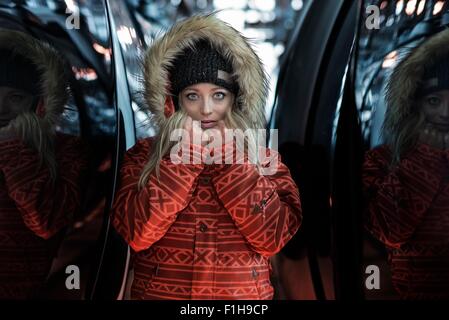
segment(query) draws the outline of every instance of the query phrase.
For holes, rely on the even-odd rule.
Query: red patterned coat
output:
[[[68,225],[79,208],[80,202],[80,185],[83,171],[87,164],[84,158],[84,150],[79,139],[59,133],[56,137],[56,158],[58,165],[58,177],[54,185],[50,184],[49,171],[45,166],[39,168],[38,154],[17,139],[0,142],[0,283],[0,299],[24,299],[34,297],[45,281],[54,255],[55,244],[52,238],[64,227]]]
[[[276,174],[269,176],[260,175],[254,166],[249,164],[217,165],[193,164],[173,164],[168,155],[162,159],[159,184],[153,171],[146,187],[138,192],[137,185],[141,171],[151,151],[152,137],[140,141],[126,153],[121,170],[121,182],[115,200],[112,216],[112,223],[134,251],[134,278],[131,295],[132,299],[272,299],[274,290],[270,283],[270,266],[268,257],[277,253],[295,233],[299,227],[302,219],[299,193],[287,167],[280,162]],[[193,157],[201,157],[201,147],[191,145]]]
[[[396,167],[389,168],[392,156],[388,147],[382,146],[368,152],[364,164],[363,177],[365,189],[369,205],[367,225],[367,230],[387,246],[389,250],[393,284],[402,298],[449,298],[449,151],[444,152],[423,144],[419,144],[406,155]]]

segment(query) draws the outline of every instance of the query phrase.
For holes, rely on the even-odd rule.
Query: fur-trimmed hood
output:
[[[144,95],[146,106],[152,114],[158,126],[162,127],[171,113],[167,111],[166,102],[170,99],[169,84],[169,71],[176,57],[188,47],[193,47],[196,42],[201,39],[207,39],[213,47],[232,63],[235,78],[239,86],[239,93],[237,97],[237,103],[244,113],[252,123],[255,128],[264,128],[265,122],[265,114],[264,110],[268,91],[268,78],[259,58],[251,47],[248,40],[243,35],[226,23],[216,18],[214,14],[197,15],[177,23],[161,37],[154,41],[146,53],[144,59]]]
[[[414,112],[413,108],[415,104],[416,91],[421,86],[425,70],[444,57],[449,57],[449,29],[438,33],[418,46],[403,60],[398,64],[392,73],[387,84],[386,98],[387,108],[384,127],[387,132],[391,134],[400,130],[400,128]]]
[[[39,119],[43,127],[52,127],[62,113],[69,97],[68,84],[64,64],[64,60],[56,50],[48,44],[20,31],[5,29],[0,29],[0,48],[11,50],[19,55],[27,58],[33,63],[40,74],[41,81],[40,86],[40,96],[43,100],[43,106],[45,113]],[[20,119],[12,120],[12,125],[20,126]]]

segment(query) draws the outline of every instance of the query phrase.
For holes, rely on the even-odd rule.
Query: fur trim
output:
[[[62,58],[58,52],[48,44],[32,37],[22,32],[9,30],[0,30],[0,47],[11,50],[27,58],[36,65],[38,71],[40,71],[42,79],[40,92],[44,102],[45,115],[40,120],[46,126],[51,127],[62,113],[69,97],[68,84],[64,67],[64,63]]]
[[[417,89],[421,84],[425,69],[443,57],[449,55],[449,30],[445,30],[435,35],[412,51],[412,53],[399,63],[393,72],[388,82],[386,94],[387,109],[385,121],[385,128],[389,135],[401,129],[399,128],[413,112],[412,109],[415,103],[415,94]]]
[[[237,100],[243,111],[252,122],[255,128],[264,128],[265,116],[264,110],[268,91],[268,78],[263,68],[261,61],[249,44],[249,40],[229,25],[215,17],[214,14],[197,15],[177,23],[162,37],[154,41],[146,53],[144,60],[144,97],[148,108],[160,128],[165,125],[166,119],[164,108],[166,97],[170,95],[169,88],[168,71],[176,58],[185,48],[194,46],[195,42],[201,39],[207,39],[223,56],[231,61],[236,79],[240,89]]]

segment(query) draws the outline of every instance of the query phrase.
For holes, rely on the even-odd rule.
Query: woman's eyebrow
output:
[[[219,86],[212,86],[210,89],[210,91],[220,90],[224,91],[228,90],[224,88]],[[192,88],[187,88],[183,90],[186,91],[193,91],[197,92],[201,91],[201,90],[195,87],[190,87]]]

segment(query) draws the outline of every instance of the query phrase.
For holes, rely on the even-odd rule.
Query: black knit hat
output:
[[[449,90],[449,56],[447,56],[433,64],[430,68],[427,68],[424,73],[423,79],[421,84],[417,91],[417,97],[423,97],[434,92],[442,90]]]
[[[0,49],[0,86],[12,87],[13,88],[20,89],[33,95],[38,96],[40,92],[40,75],[35,65],[29,60],[21,55],[15,54],[12,51],[4,49]]]
[[[176,100],[180,92],[185,88],[191,85],[199,83],[213,83],[227,89],[235,94],[238,92],[238,86],[232,76],[233,71],[232,64],[223,57],[217,50],[213,48],[207,40],[201,40],[194,44],[194,48],[187,48],[176,58],[170,71],[171,92]],[[178,104],[175,102],[175,108],[178,109]]]

